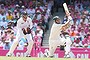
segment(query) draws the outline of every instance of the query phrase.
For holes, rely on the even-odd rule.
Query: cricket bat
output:
[[[66,3],[63,3],[63,6],[66,14],[67,16],[70,12],[69,11]],[[62,28],[66,29],[69,28],[71,24],[70,21]],[[68,16],[69,20],[72,20],[72,17],[70,16]]]
[[[63,3],[63,6],[66,14],[70,14],[69,10],[66,3]],[[69,19],[72,20],[72,18],[73,17],[69,16]]]
[[[66,13],[69,13],[69,11],[66,3],[63,3],[64,10],[68,12]]]

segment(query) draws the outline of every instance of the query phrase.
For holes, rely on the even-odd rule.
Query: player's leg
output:
[[[64,40],[63,42],[61,38],[58,38],[58,40],[49,40],[49,50],[47,55],[46,53],[47,56],[45,57],[54,57],[54,53],[58,45],[59,46],[64,44]]]
[[[49,42],[49,57],[53,57],[54,55],[54,53],[58,45],[58,41],[54,40],[55,41],[51,40]]]
[[[18,44],[18,43],[21,38],[21,36],[16,36],[16,38],[13,43],[8,53],[7,52],[7,56],[12,56],[13,53]]]
[[[72,43],[69,37],[68,39],[67,37],[66,42],[65,52],[65,56],[63,57],[69,58],[71,56],[69,54],[71,50],[70,47]]]
[[[28,40],[28,44],[26,54],[25,52],[26,57],[30,57],[30,54],[34,43],[32,38],[31,34],[26,34],[26,39]]]

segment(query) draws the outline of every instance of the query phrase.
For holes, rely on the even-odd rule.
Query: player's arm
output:
[[[30,17],[28,23],[29,21],[29,27],[26,28],[27,32],[27,34],[30,34],[32,30],[33,26],[33,24],[31,19]]]
[[[71,17],[69,12],[65,11],[67,18],[67,22],[64,24],[62,25],[65,26],[70,23],[70,22],[72,19],[72,17]]]
[[[23,33],[25,36],[27,32],[25,28],[22,26],[23,22],[19,19],[17,22],[17,28],[19,32],[23,32]]]
[[[33,24],[31,18],[29,20],[30,27],[28,28],[32,29],[33,28]]]
[[[71,25],[70,23],[72,19],[70,15],[70,14],[67,13],[66,15],[68,18],[67,17],[67,22],[64,24],[62,24],[62,28],[60,29],[65,30]]]
[[[71,17],[66,3],[63,4],[63,5],[67,18],[67,22],[64,24],[63,24],[61,29],[64,30],[66,30],[71,24],[70,23],[72,19],[72,17]]]
[[[62,27],[67,26],[72,19],[72,17],[70,15],[68,8],[66,3],[63,3],[63,8],[64,6],[65,13],[68,18],[66,19],[68,20],[65,24],[64,23]]]
[[[22,30],[21,25],[21,23],[19,19],[17,22],[17,29],[21,31]]]

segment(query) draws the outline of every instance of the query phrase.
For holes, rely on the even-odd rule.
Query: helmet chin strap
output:
[[[58,23],[55,21],[56,24],[61,24],[59,23]]]
[[[56,22],[55,22],[57,24],[61,24]]]

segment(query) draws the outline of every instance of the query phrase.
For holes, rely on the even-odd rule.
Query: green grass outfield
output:
[[[0,56],[0,60],[90,60],[90,59],[79,59],[75,58],[77,59],[73,58],[42,58],[30,57],[10,57]]]

